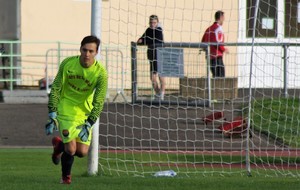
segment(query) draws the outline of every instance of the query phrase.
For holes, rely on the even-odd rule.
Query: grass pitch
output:
[[[161,189],[171,190],[186,189],[193,190],[206,189],[210,190],[217,189],[232,189],[230,190],[257,189],[287,190],[299,189],[300,183],[299,178],[286,176],[282,176],[264,177],[263,170],[260,176],[248,177],[239,173],[232,172],[230,175],[213,173],[210,173],[210,168],[205,169],[208,174],[199,174],[188,176],[179,174],[176,178],[157,178],[145,175],[145,177],[135,177],[131,175],[122,174],[121,176],[114,174],[103,174],[103,172],[96,176],[90,177],[86,175],[87,167],[87,158],[81,159],[75,158],[74,166],[72,172],[73,181],[71,185],[63,185],[59,184],[60,176],[60,166],[52,165],[50,157],[51,153],[51,149],[0,149],[0,189],[3,190],[7,189],[11,190],[28,189],[33,190],[74,189],[122,189],[120,190]],[[115,161],[107,161],[112,168],[116,165]],[[153,170],[148,166],[144,166],[145,171]],[[126,166],[128,170],[134,170],[134,167],[130,168],[130,163]]]
[[[270,99],[254,100],[253,102],[251,116],[252,114],[252,118],[251,124],[256,130],[266,134],[274,139],[280,139],[283,143],[292,147],[299,148],[300,146],[300,132],[299,128],[300,122],[299,117],[300,119],[300,102],[299,98],[281,98],[279,99]]]

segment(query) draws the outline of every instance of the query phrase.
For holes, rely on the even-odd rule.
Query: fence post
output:
[[[13,80],[14,82],[13,77],[14,79],[13,72],[14,74],[13,69],[14,66],[13,61],[13,44],[14,43],[10,42],[10,91],[14,90],[13,89]]]
[[[287,71],[288,67],[287,63],[288,65],[287,60],[288,62],[287,54],[287,50],[288,46],[286,45],[281,46],[283,47],[283,78],[284,76],[283,80],[283,84],[284,96],[286,99],[288,96],[288,73]]]
[[[60,41],[56,42],[58,43],[57,46],[58,44],[57,55],[57,59],[58,57],[57,61],[58,69],[61,61],[61,42]]]
[[[136,101],[137,97],[137,67],[136,54],[137,46],[135,42],[131,42],[131,68],[132,74],[131,72],[132,76],[131,74],[132,80],[132,103],[133,105]]]
[[[48,71],[49,68],[48,63],[48,54],[50,50],[47,50],[46,55],[46,64],[45,71],[46,85],[45,90],[46,88],[46,93],[48,94],[49,93],[50,95],[49,86],[49,78],[48,74],[49,76]]]
[[[206,49],[206,53],[207,69],[207,80],[208,96],[208,107],[211,107],[212,94],[211,93],[211,84],[210,69],[211,65],[210,64],[210,45],[208,45]]]

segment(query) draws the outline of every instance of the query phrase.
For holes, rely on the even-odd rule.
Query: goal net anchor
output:
[[[128,102],[125,96],[124,91],[125,90],[117,90],[117,93],[113,99],[113,102],[115,102],[115,101],[120,94],[123,99],[125,103],[129,103]]]

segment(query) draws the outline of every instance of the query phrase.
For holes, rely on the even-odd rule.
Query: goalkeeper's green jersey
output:
[[[89,68],[85,68],[81,66],[80,61],[80,56],[73,56],[65,59],[61,64],[57,75],[52,85],[48,104],[49,112],[57,112],[59,119],[71,121],[84,118],[84,117],[93,122],[97,122],[96,121],[102,111],[105,100],[107,87],[107,72],[103,65],[99,61],[95,61]]]

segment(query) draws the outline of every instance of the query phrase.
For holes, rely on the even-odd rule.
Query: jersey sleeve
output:
[[[66,64],[68,59],[65,59],[61,64],[59,68],[59,70],[57,74],[51,87],[51,91],[49,96],[48,109],[49,113],[52,112],[56,112],[61,93],[63,81],[63,73],[65,65]]]
[[[100,75],[97,80],[97,85],[96,83],[95,91],[92,104],[93,105],[93,109],[92,109],[90,114],[88,118],[89,123],[92,125],[96,122],[97,118],[99,117],[104,105],[106,95],[108,78],[106,69],[102,66],[101,65],[101,70]]]
[[[218,27],[215,31],[216,42],[219,43],[224,43],[224,35],[222,27]],[[218,45],[218,49],[223,52],[225,51],[225,49],[224,45]]]

